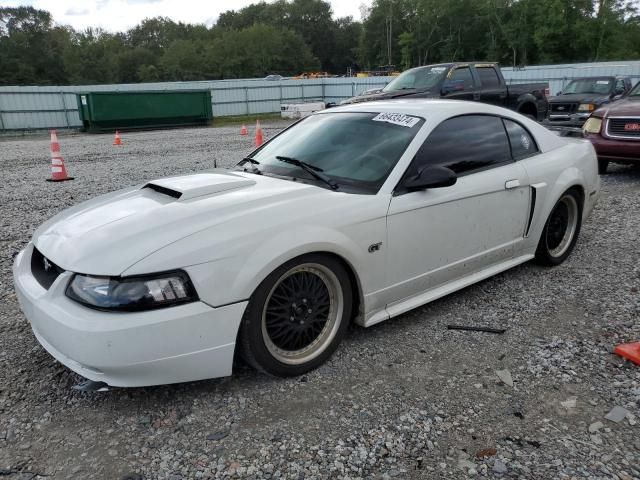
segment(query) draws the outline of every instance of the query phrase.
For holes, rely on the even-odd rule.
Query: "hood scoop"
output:
[[[211,195],[222,192],[254,185],[255,181],[236,175],[229,173],[200,173],[160,179],[148,183],[141,188],[146,189],[151,189],[161,194],[169,196],[183,201],[202,196]]]

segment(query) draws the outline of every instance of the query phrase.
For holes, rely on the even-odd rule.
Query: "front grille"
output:
[[[607,134],[609,137],[629,139],[632,140],[636,139],[640,140],[640,117],[615,117],[607,119]]]
[[[558,115],[568,115],[576,112],[578,108],[578,103],[550,103],[550,108],[551,114]]]
[[[34,277],[42,287],[48,290],[60,274],[64,272],[64,270],[56,265],[45,257],[34,247],[31,259],[31,270]]]

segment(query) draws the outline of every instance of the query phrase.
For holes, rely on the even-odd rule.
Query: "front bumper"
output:
[[[592,142],[599,159],[625,163],[633,163],[640,162],[640,141],[617,139],[611,139],[604,137],[600,134],[590,134],[585,136]]]
[[[113,386],[132,387],[176,383],[231,375],[237,331],[247,302],[241,302],[218,308],[199,302],[145,312],[123,313],[98,311],[83,306],[64,296],[67,284],[73,274],[69,272],[62,273],[47,291],[38,283],[31,273],[31,255],[34,247],[30,243],[15,259],[13,272],[15,288],[20,305],[38,340],[45,349],[60,362],[83,377]]]
[[[554,114],[549,114],[548,118],[544,120],[543,125],[551,127],[558,127],[581,128],[589,117],[592,112],[584,112],[582,113],[577,113],[564,115]]]

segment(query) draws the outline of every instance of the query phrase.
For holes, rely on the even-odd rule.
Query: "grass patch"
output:
[[[211,124],[213,127],[235,125],[248,124],[246,125],[253,124],[258,119],[262,121],[273,120],[282,120],[280,113],[265,113],[263,114],[256,114],[250,115],[234,116],[214,117],[214,118]]]

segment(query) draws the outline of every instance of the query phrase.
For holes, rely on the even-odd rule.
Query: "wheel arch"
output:
[[[347,273],[352,290],[353,302],[352,314],[349,322],[353,322],[364,313],[364,294],[360,278],[354,265],[343,255],[327,249],[311,249],[303,253],[298,253],[288,258],[280,258],[278,264],[268,271],[264,271],[257,280],[251,294],[252,296],[255,291],[270,274],[278,268],[288,262],[310,255],[319,255],[334,259],[340,263]]]
[[[526,115],[530,115],[537,120],[538,112],[537,106],[533,102],[528,99],[524,99],[518,108],[517,112]]]

